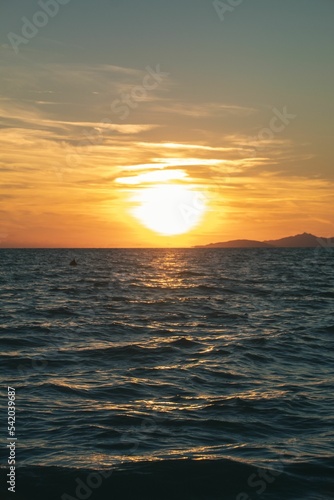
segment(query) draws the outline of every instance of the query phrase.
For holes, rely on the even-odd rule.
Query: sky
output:
[[[184,247],[241,238],[265,240],[305,232],[327,237],[334,236],[334,179],[332,137],[334,117],[333,0],[39,0],[11,0],[0,5],[0,247]]]

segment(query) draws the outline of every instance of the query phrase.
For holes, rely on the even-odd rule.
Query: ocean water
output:
[[[327,249],[204,249],[0,250],[1,423],[1,491],[3,498],[76,500],[97,499],[150,499],[221,500],[286,499],[325,500],[334,498],[334,348],[334,251]],[[16,389],[16,496],[7,490],[7,385]],[[79,265],[73,267],[68,264],[75,257]]]

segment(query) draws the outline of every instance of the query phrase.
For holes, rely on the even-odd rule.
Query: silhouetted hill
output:
[[[318,237],[308,233],[304,233],[275,240],[268,240],[263,242],[254,240],[241,239],[224,242],[213,243],[206,245],[197,246],[197,248],[305,248],[328,247],[334,247],[334,238],[328,238]]]
[[[308,233],[304,233],[298,235],[287,237],[281,239],[275,240],[270,240],[266,241],[269,245],[277,247],[292,248],[315,248],[321,246],[328,246],[328,239],[318,237]],[[334,240],[331,237],[330,240]]]
[[[268,248],[273,246],[270,244],[254,240],[240,239],[236,240],[233,240],[225,242],[212,243],[204,246],[205,247],[211,247],[216,248],[214,247],[225,248]]]

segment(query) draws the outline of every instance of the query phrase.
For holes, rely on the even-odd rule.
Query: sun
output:
[[[132,215],[136,217],[144,226],[159,234],[167,236],[182,234],[188,232],[199,224],[206,209],[204,196],[198,191],[190,187],[179,184],[160,184],[141,189],[132,199],[137,205],[131,211]]]

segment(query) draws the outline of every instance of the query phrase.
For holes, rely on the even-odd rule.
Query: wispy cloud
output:
[[[254,107],[242,106],[217,102],[206,102],[198,103],[179,101],[170,98],[154,108],[159,113],[171,114],[199,118],[228,115],[248,116],[259,112]]]
[[[70,213],[70,221],[86,222],[90,228],[106,226],[104,221],[112,219],[115,230],[121,235],[125,224],[131,228],[131,219],[126,219],[131,197],[157,184],[171,183],[194,187],[209,197],[208,209],[219,224],[227,219],[236,225],[242,220],[262,218],[267,225],[280,215],[283,221],[291,211],[296,214],[308,206],[312,208],[312,218],[325,220],[324,207],[333,202],[333,183],[324,179],[309,179],[302,171],[296,176],[296,166],[312,160],[306,144],[297,144],[288,133],[259,143],[255,132],[261,121],[259,111],[253,107],[221,102],[190,102],[180,100],[175,83],[169,77],[159,89],[148,96],[123,120],[112,111],[111,103],[143,79],[146,69],[125,68],[111,65],[73,65],[49,64],[33,67],[8,64],[1,78],[7,91],[0,99],[1,132],[0,137],[0,169],[2,180],[0,191],[7,216],[15,212],[16,220],[11,223],[12,230],[19,232],[30,226],[32,236],[42,232],[52,239],[50,226],[59,231]],[[271,214],[265,213],[270,206]]]

